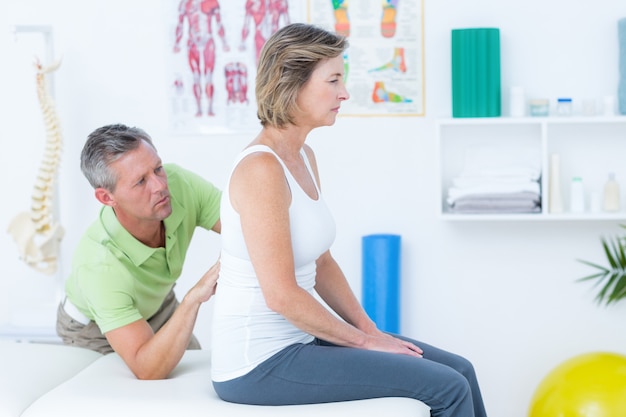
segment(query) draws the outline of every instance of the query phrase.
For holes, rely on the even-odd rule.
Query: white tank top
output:
[[[218,283],[213,315],[212,344],[212,379],[217,382],[227,381],[246,374],[268,358],[290,345],[298,343],[309,343],[314,338],[293,325],[282,316],[267,307],[245,245],[238,213],[231,206],[229,194],[229,181],[223,192],[221,202],[221,232],[222,246],[220,275]],[[256,145],[244,150],[235,161],[233,170],[242,159],[253,152],[268,152],[273,154],[281,164],[291,191],[291,201],[289,212],[296,280],[299,286],[315,295],[316,259],[329,249],[335,237],[335,224],[317,185],[318,199],[313,201],[301,188],[280,158],[268,146]],[[315,183],[315,177],[303,149],[302,155],[309,173]]]

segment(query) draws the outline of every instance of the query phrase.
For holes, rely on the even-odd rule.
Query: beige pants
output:
[[[105,354],[113,352],[112,348],[96,323],[92,321],[85,325],[73,319],[63,308],[62,302],[57,309],[57,316],[56,331],[65,344],[81,347],[96,351]],[[155,333],[167,322],[172,315],[179,304],[176,298],[173,289],[166,297],[158,311],[147,321]],[[193,334],[186,349],[191,350],[196,350],[201,349],[200,343]]]

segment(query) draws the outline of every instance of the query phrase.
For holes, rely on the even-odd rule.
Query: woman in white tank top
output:
[[[349,98],[344,82],[343,53],[347,46],[345,38],[311,25],[296,23],[282,28],[267,41],[261,53],[257,70],[256,91],[261,132],[236,160],[222,197],[221,214],[223,248],[213,321],[212,372],[213,385],[221,399],[241,403],[275,405],[340,401],[391,396],[410,397],[428,404],[433,416],[486,416],[473,367],[466,359],[414,340],[380,331],[362,308],[329,250],[335,235],[334,222],[323,200],[314,153],[304,141],[314,128],[333,125],[342,103]],[[318,297],[336,313],[329,311]]]

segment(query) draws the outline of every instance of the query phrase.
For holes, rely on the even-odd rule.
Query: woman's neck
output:
[[[250,145],[258,144],[268,146],[285,161],[293,160],[300,157],[300,152],[306,139],[308,132],[296,126],[291,125],[285,128],[281,129],[273,127],[265,127],[257,137]]]

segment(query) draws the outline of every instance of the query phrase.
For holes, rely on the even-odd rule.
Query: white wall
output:
[[[566,94],[579,103],[583,98],[616,94],[618,54],[616,21],[626,15],[626,3],[616,0],[599,0],[579,7],[567,0],[528,0],[523,2],[440,0],[425,2],[426,90],[426,118],[340,118],[334,127],[318,130],[309,141],[316,150],[324,191],[338,223],[338,235],[333,250],[356,292],[360,294],[360,240],[362,235],[379,232],[397,233],[403,236],[402,332],[467,356],[476,365],[489,415],[525,416],[534,388],[552,367],[578,353],[600,350],[626,353],[626,334],[623,330],[626,304],[605,308],[594,305],[591,286],[574,282],[589,271],[575,259],[602,260],[599,236],[619,233],[618,222],[446,222],[437,217],[438,202],[435,130],[435,118],[450,116],[450,30],[454,28],[488,26],[501,28],[503,108],[505,114],[508,87],[522,84],[529,96],[555,97]],[[72,249],[98,207],[78,167],[78,156],[85,136],[96,127],[116,121],[143,127],[152,134],[164,159],[188,166],[218,184],[223,183],[234,154],[252,138],[247,136],[175,137],[168,135],[165,77],[166,66],[160,43],[167,41],[164,2],[111,0],[106,2],[61,0],[4,0],[0,24],[53,24],[57,50],[65,59],[57,78],[57,103],[66,142],[61,175],[61,215],[67,233],[63,243],[63,270],[68,271]],[[189,288],[217,255],[220,239],[200,232],[178,289]],[[195,333],[207,342],[210,306],[204,308]],[[12,123],[13,131],[4,132],[4,149],[19,136],[19,125]],[[28,124],[29,118],[9,110],[1,115]],[[14,270],[4,270],[0,281],[17,274]],[[1,176],[2,188],[16,177]],[[15,249],[6,243],[1,253],[10,253]],[[2,92],[0,100],[11,100]],[[32,187],[28,177],[23,186]]]

